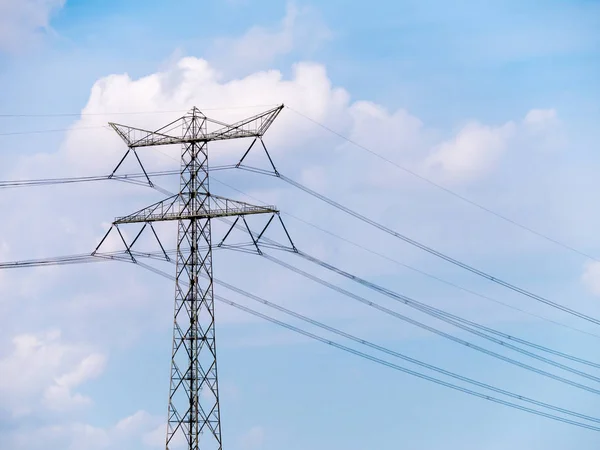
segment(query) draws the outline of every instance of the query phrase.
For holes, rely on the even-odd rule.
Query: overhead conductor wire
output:
[[[600,368],[600,364],[543,346],[476,323],[423,303],[376,285],[310,256],[303,252],[295,249],[296,253],[308,260],[366,286],[393,299],[438,319],[490,341],[554,366],[595,381],[600,381],[600,378],[570,367],[515,346],[511,342],[523,345],[569,360],[596,368]],[[286,268],[344,294],[349,295],[356,299],[358,298],[353,294],[271,256],[263,253],[262,256]],[[268,238],[262,238],[271,248],[282,249],[282,245]],[[221,219],[231,227],[231,222],[226,219]],[[507,342],[491,335],[498,336],[507,340]],[[239,229],[244,230],[239,224],[235,226]],[[370,302],[359,297],[362,301]]]
[[[381,160],[426,183],[464,202],[496,217],[510,224],[563,248],[586,258],[600,262],[598,258],[574,247],[533,229],[514,220],[466,197],[392,160],[332,129],[326,125],[287,105],[286,108],[307,120],[356,147],[361,149]]]
[[[364,222],[416,247],[479,276],[530,298],[597,325],[600,325],[600,320],[526,290],[460,261],[421,243],[387,227],[359,213],[354,211],[327,197],[281,174],[276,175],[287,183],[300,189],[314,197]]]
[[[526,355],[593,380],[600,383],[600,378],[575,370],[556,362],[532,353],[486,334],[485,332],[496,335],[515,342],[580,363],[600,369],[600,364],[596,363],[545,347],[492,329],[423,303],[375,284],[349,273],[298,250],[298,255],[309,261],[345,277],[370,289],[387,296],[408,306],[483,338]],[[352,293],[330,283],[268,254],[262,253],[265,258],[281,266],[346,295],[353,295]],[[485,331],[483,332],[471,329],[473,328]]]
[[[437,276],[408,264],[404,263],[337,234],[318,225],[297,216],[287,211],[280,210],[280,213],[290,217],[319,231],[374,255],[427,277],[480,298],[503,306],[558,326],[583,334],[600,339],[600,335],[541,315],[526,310],[480,293]],[[212,180],[229,188],[257,202],[265,204],[255,197],[223,181],[213,177]]]
[[[600,419],[549,404],[474,380],[407,356],[322,323],[280,306],[220,280],[214,279],[216,283],[250,299],[338,335],[358,343],[428,369],[470,384],[502,394],[509,397],[568,415],[600,424]],[[494,397],[460,386],[439,379],[398,365],[343,345],[294,326],[227,299],[215,293],[214,298],[221,302],[310,338],[371,361],[425,380],[496,403],[561,422],[595,431],[600,431],[598,427],[551,414]],[[143,264],[137,264],[171,280],[176,278],[165,272]]]
[[[600,381],[598,377],[528,351],[485,333],[477,330],[476,326],[490,330],[507,337],[512,338],[511,336],[466,320],[429,306],[383,288],[312,257],[294,248],[293,253],[297,254],[312,262],[379,292],[431,316],[507,348],[546,363],[597,382]],[[488,355],[525,369],[570,385],[596,394],[600,394],[599,390],[551,373],[497,353],[439,330],[384,307],[346,290],[265,253],[260,252],[263,257],[303,276],[358,301],[411,324]],[[598,364],[541,346],[522,339],[515,338],[520,342],[540,350],[598,368]],[[286,249],[271,239],[264,238],[272,248]],[[240,225],[233,224],[237,228],[244,230]],[[226,219],[221,220],[231,225],[230,221]],[[252,230],[247,230],[252,234]],[[460,321],[466,322],[466,325]]]
[[[348,352],[402,372],[490,401],[554,420],[600,432],[598,427],[540,411],[477,392],[397,365],[334,342],[285,323],[271,317],[234,303],[219,296],[214,296],[217,300],[224,302],[262,318],[344,351]],[[529,403],[593,422],[600,422],[600,419],[542,402],[482,383],[406,356],[341,331],[298,314],[253,295],[220,280],[215,280],[215,282],[250,298],[281,311],[352,340],[429,369],[477,386]],[[112,260],[133,262],[126,257],[115,257],[123,256],[126,252],[113,252],[104,254],[99,253],[94,256],[84,254],[25,261],[17,263],[4,263],[0,268],[23,267],[29,267],[43,265],[53,265],[65,263],[76,264],[95,261]],[[170,279],[175,277],[135,259],[134,264]],[[174,253],[173,249],[169,253]]]

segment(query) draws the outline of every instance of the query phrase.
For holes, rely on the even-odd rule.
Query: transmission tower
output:
[[[195,107],[182,117],[155,131],[150,131],[113,123],[109,124],[127,144],[128,151],[116,167],[115,172],[130,153],[134,154],[142,169],[146,173],[136,150],[141,147],[178,144],[182,145],[180,179],[180,191],[164,200],[124,217],[119,217],[97,247],[96,252],[112,230],[116,230],[131,257],[135,261],[133,246],[146,227],[150,228],[159,243],[165,258],[170,260],[151,223],[155,222],[178,221],[178,230],[176,259],[174,320],[166,445],[167,450],[182,447],[192,450],[222,450],[217,363],[213,285],[213,237],[211,233],[211,219],[235,216],[235,221],[219,245],[223,243],[240,219],[252,239],[252,243],[259,254],[258,241],[275,216],[283,224],[276,208],[252,205],[210,194],[208,142],[247,138],[253,139],[250,149],[265,133],[282,109],[282,105],[234,124],[226,124],[207,117]],[[254,214],[272,214],[260,235],[252,234],[245,217]],[[143,227],[130,245],[126,242],[118,225],[142,222]],[[152,185],[150,178],[146,175],[147,181]]]

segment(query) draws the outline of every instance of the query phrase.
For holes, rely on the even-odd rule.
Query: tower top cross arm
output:
[[[183,144],[246,138],[262,138],[275,119],[284,107],[284,104],[231,124],[225,123],[205,116],[195,107],[186,115],[154,131],[124,125],[111,122],[109,124],[130,148],[164,145]],[[200,128],[204,130],[195,136],[184,136],[181,132],[184,128],[184,124],[192,120],[203,121],[208,126]]]

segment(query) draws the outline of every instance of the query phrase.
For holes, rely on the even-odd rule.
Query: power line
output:
[[[9,261],[0,261],[0,270],[38,267],[80,264],[108,261],[120,261],[132,263],[145,267],[137,258],[171,262],[166,260],[165,256],[171,256],[176,254],[176,249],[168,249],[159,251],[145,252],[130,249],[110,252],[103,252],[85,253],[33,259]],[[233,245],[225,245],[213,248],[213,251],[224,249],[233,250],[238,250],[254,244],[237,244]],[[206,251],[210,248],[206,245],[197,247],[199,250]],[[132,257],[136,258],[134,261]]]
[[[80,113],[0,113],[0,118],[23,118],[46,117],[75,117],[98,116],[132,115],[170,114],[171,113],[178,114],[186,112],[188,110],[157,110],[153,111],[144,111],[122,112],[83,113],[79,112]],[[203,108],[199,108],[204,111],[207,111],[246,109],[262,107],[270,107],[277,106],[274,104],[270,104],[268,105],[258,105],[236,106],[223,107]]]
[[[27,268],[49,266],[53,266],[77,264],[81,264],[106,261],[110,259],[115,259],[118,257],[110,258],[104,258],[100,257],[96,258],[88,254],[82,254],[78,255],[74,255],[61,257],[55,257],[20,261],[0,262],[0,269]]]
[[[317,230],[344,242],[348,243],[362,250],[370,253],[388,261],[437,281],[488,301],[490,301],[522,313],[570,330],[596,338],[600,339],[600,335],[551,319],[542,315],[531,312],[510,304],[493,298],[429,273],[413,266],[399,261],[384,254],[373,250],[352,240],[346,238],[286,211],[280,210],[281,214],[283,214],[312,227]],[[213,177],[212,180],[248,197],[256,202],[265,203],[257,198],[223,181]]]
[[[108,128],[105,126],[90,126],[86,127],[77,127],[54,129],[40,130],[36,130],[12,132],[4,132],[0,133],[0,136],[29,135],[32,134],[39,134],[59,132],[72,131],[78,131],[95,129]]]
[[[35,267],[54,266],[91,263],[115,260],[131,262],[131,257],[127,251],[117,251],[115,252],[104,252],[93,255],[88,253],[42,258],[16,261],[0,262],[0,270],[5,269],[30,268]],[[132,252],[135,256],[151,258],[162,253],[154,252],[147,253],[137,252]]]
[[[520,400],[587,420],[600,423],[599,419],[541,402],[470,379],[419,361],[335,329],[320,323],[321,327],[371,347],[429,369],[449,376]],[[82,254],[6,263],[0,263],[0,269],[23,267],[36,267],[50,265],[77,264],[113,260],[133,263],[162,276],[171,279],[175,278],[161,270],[137,261],[133,261],[127,251],[116,252],[98,253],[94,257],[87,254]],[[343,350],[365,357],[370,360],[404,372],[442,385],[472,395],[546,417],[600,432],[599,428],[573,421],[501,400],[458,386],[428,376],[393,364],[324,339],[292,327],[292,329],[308,336]],[[215,279],[215,282],[248,297],[255,300],[259,298],[220,280]],[[269,306],[276,308],[300,318],[298,314],[262,299],[260,301]],[[242,306],[235,304],[248,312],[259,316],[278,324],[283,323]],[[162,252],[143,253],[135,252],[135,256],[145,256],[149,257],[162,255]],[[215,295],[215,299],[231,304],[234,303]],[[305,320],[316,325],[319,323],[306,317]],[[176,250],[170,250],[165,253],[174,254]]]
[[[562,352],[510,335],[460,317],[426,305],[421,304],[423,308],[431,309],[432,313],[443,315],[447,317],[451,320],[460,322],[466,325],[503,338],[544,352],[588,366],[600,369],[600,364]]]
[[[0,189],[39,186],[80,183],[111,180],[130,182],[148,186],[148,182],[137,183],[134,181],[140,178],[159,177],[174,175],[180,175],[180,170],[170,170],[168,171],[161,171],[142,173],[137,173],[117,175],[102,175],[78,177],[49,178],[16,180],[0,180]],[[210,169],[216,171],[233,169],[235,165],[221,165]],[[164,191],[163,189],[157,186],[152,186],[158,189]]]
[[[493,329],[415,300],[349,273],[294,248],[292,252],[311,262],[345,277],[360,284],[431,316],[490,341],[551,365],[595,381],[600,382],[600,378],[570,367],[528,351],[490,335],[495,335],[526,346],[576,362],[596,368],[600,368],[600,364],[543,346]],[[270,255],[260,252],[262,256],[283,267],[332,289],[372,306],[372,302],[343,289]],[[271,239],[264,237],[263,239],[271,248],[289,250]],[[243,229],[240,225],[233,224],[232,227]],[[226,219],[222,219],[225,223],[232,224]]]
[[[465,330],[485,339],[533,358],[567,371],[595,381],[600,381],[600,378],[594,376],[515,346],[464,325],[459,321],[474,323],[434,308],[388,290],[383,289],[376,285],[309,256],[298,250],[292,251],[314,263],[360,283],[385,295],[392,296],[396,300],[400,300],[405,304],[421,311],[433,317]],[[259,252],[263,257],[305,277],[367,305],[416,326],[439,335],[453,341],[507,362],[548,377],[596,394],[600,394],[598,390],[528,365],[516,360],[504,356],[429,326],[377,304],[304,271],[263,252]],[[519,339],[522,343],[526,343],[539,350],[545,350],[551,353],[556,354],[568,359],[573,359],[596,367],[595,363],[560,352]],[[290,251],[269,238],[262,238],[273,247]],[[232,227],[243,228],[239,225],[233,224]],[[227,219],[221,219],[225,222],[231,224]]]
[[[174,111],[157,111],[143,112],[99,113],[69,113],[47,114],[0,114],[0,118],[19,117],[25,118],[38,117],[57,117],[86,116],[99,116],[122,115],[134,115],[153,114],[174,113],[178,113],[182,111],[172,110]],[[40,134],[60,132],[87,130],[104,128],[108,129],[108,127],[104,125],[100,126],[74,127],[68,128],[64,128],[41,130],[16,131],[10,132],[1,132],[0,136],[10,136],[23,135]],[[214,110],[230,110],[255,108],[269,106],[269,107],[274,105],[253,105],[251,106],[228,107],[216,108],[204,108],[205,111]]]
[[[87,254],[81,254],[47,258],[34,260],[29,260],[14,262],[0,263],[0,269],[12,268],[35,267],[51,265],[78,264],[92,262],[98,262],[110,260],[115,260],[133,263],[153,272],[170,278],[174,278],[162,271],[139,261],[130,259],[133,255],[128,251],[99,253],[94,256]],[[447,375],[503,394],[523,401],[528,402],[567,414],[588,420],[599,422],[600,420],[590,416],[588,416],[531,399],[496,388],[452,373],[413,359],[411,362],[431,369]],[[447,383],[410,370],[398,366],[398,370],[432,381],[437,380],[444,386],[449,387],[499,403],[509,406],[514,405],[503,400],[495,399],[486,395]],[[353,338],[364,345],[373,347],[406,360],[410,358],[395,352],[375,345],[359,338]],[[519,406],[515,404],[514,407],[550,418],[563,421],[559,416],[555,416],[528,408]],[[220,280],[215,279],[215,282],[226,287],[251,298],[256,297]],[[166,252],[159,252],[145,253],[135,252],[135,256],[156,257],[165,253],[174,254],[176,250],[171,250]],[[590,427],[580,423],[566,419],[565,423],[570,423],[570,424],[600,431],[600,428]],[[382,360],[367,355],[367,359],[387,365],[391,367],[395,365]],[[223,300],[227,300],[215,296],[215,299]],[[323,325],[333,331],[333,328]],[[348,333],[346,337],[352,338]],[[337,345],[333,346],[341,348]],[[350,349],[353,354],[355,352]]]
[[[600,381],[598,377],[594,376],[515,346],[502,340],[473,329],[463,323],[474,323],[421,303],[409,298],[385,289],[309,256],[297,250],[292,251],[312,262],[379,292],[438,319],[500,345],[546,363],[594,381]],[[377,304],[304,271],[267,254],[260,252],[263,257],[303,276],[358,301],[411,324],[488,355],[547,377],[596,394],[600,394],[598,390],[523,363],[451,335],[440,330],[422,323]],[[549,352],[569,359],[573,359],[595,367],[595,363],[579,358],[519,339],[520,341],[540,350]],[[271,239],[262,238],[275,248],[290,250],[284,248]],[[241,225],[232,224],[226,219],[221,219],[233,227],[242,228]]]
[[[148,115],[157,114],[180,113],[185,111],[169,110],[165,110],[163,111],[153,111],[115,112],[93,113],[34,113],[30,114],[8,113],[0,114],[0,118],[39,118],[62,117],[81,117],[110,116],[133,115]]]
[[[600,395],[600,390],[591,387],[543,370],[495,352],[465,340],[457,337],[413,319],[375,303],[349,291],[345,290],[322,279],[299,269],[284,262],[263,253],[263,256],[272,261],[301,275],[340,293],[387,314],[415,326],[438,335],[454,342],[508,363],[533,372],[538,374],[589,392]],[[432,316],[441,320],[446,321],[443,317]]]
[[[49,265],[55,265],[74,264],[100,261],[102,258],[107,259],[121,259],[129,260],[131,253],[127,257],[127,252],[117,252],[110,254],[99,254],[95,256],[84,254],[53,258],[4,263],[0,263],[0,269],[4,268],[35,267]],[[325,263],[300,252],[300,255],[320,265],[368,286],[388,295],[401,299],[405,303],[420,306],[421,310],[425,312],[429,309],[435,313],[437,317],[447,321],[448,318],[465,322],[473,326],[478,326],[488,331],[492,329],[483,327],[453,315],[444,312],[399,295],[347,273]],[[263,255],[270,260],[286,267],[325,285],[354,298],[360,298],[355,295],[293,267],[269,255]],[[564,357],[595,366],[597,365],[579,358],[575,359],[563,353],[554,351],[545,347],[534,345],[538,348]],[[363,302],[367,302],[371,307],[376,305],[361,298]],[[501,334],[505,337],[517,339],[505,334]],[[522,343],[532,344],[523,340],[518,340]],[[139,254],[142,256],[148,256],[151,254]],[[561,365],[561,368],[570,369]],[[472,346],[463,341],[465,345]],[[420,327],[424,324],[417,323]],[[582,375],[580,371],[575,372]],[[498,333],[494,329],[492,332]],[[387,309],[386,312],[392,312]],[[549,361],[544,362],[555,363]]]
[[[345,277],[368,288],[391,298],[419,311],[490,341],[560,368],[599,382],[600,378],[576,370],[556,362],[532,353],[486,334],[490,333],[508,340],[519,343],[556,356],[596,368],[600,368],[600,364],[577,357],[519,338],[506,334],[423,303],[401,294],[382,287],[315,258],[299,250],[296,254],[313,263]],[[262,253],[264,257],[277,264],[325,286],[335,290],[343,294],[358,299],[352,293],[268,254]],[[483,331],[472,330],[472,327]],[[361,297],[363,304],[366,300]]]
[[[291,316],[318,327],[353,341],[414,364],[456,379],[526,402],[530,403],[580,418],[598,423],[600,423],[600,419],[587,415],[578,413],[552,405],[534,400],[530,398],[474,380],[469,378],[407,356],[402,354],[340,330],[325,324],[266,300],[265,299],[231,285],[226,285],[227,288],[245,297]]]
[[[495,335],[556,356],[596,368],[600,368],[600,364],[543,346],[484,326],[447,312],[425,304],[372,283],[315,258],[294,248],[294,253],[320,266],[361,284],[371,289],[390,297],[424,313],[489,341],[561,369],[600,383],[598,377],[531,352],[491,335]],[[300,269],[270,255],[260,252],[262,256],[279,265],[327,287],[398,318],[459,343],[512,363],[522,366],[520,362],[514,360],[508,361],[500,355],[478,346],[474,346],[466,341],[459,339],[376,304],[359,296]],[[271,248],[289,250],[269,238],[262,238]],[[569,381],[563,381],[582,389],[591,390],[595,393],[600,392],[579,383],[573,384]],[[240,224],[232,224],[226,219],[221,220],[236,228],[244,230]],[[542,372],[546,376],[555,377],[547,372]],[[561,381],[567,380],[561,377]]]
[[[428,369],[448,376],[507,396],[512,398],[596,423],[600,423],[600,419],[542,402],[462,376],[430,364],[418,360],[378,345],[312,319],[261,298],[215,278],[215,282],[248,298],[297,318],[306,322],[364,345]],[[232,301],[220,295],[215,295],[215,299],[221,302],[305,336],[366,359],[434,383],[497,403],[537,415],[600,432],[598,427],[580,422],[574,421],[483,394],[406,368],[351,348],[322,337]],[[142,267],[171,280],[176,279],[172,275],[142,263]]]
[[[439,258],[488,280],[535,300],[557,309],[600,326],[600,320],[548,299],[523,289],[449,256],[389,228],[359,213],[354,211],[327,197],[279,173],[278,177],[289,184],[300,189],[314,197],[356,218],[409,244],[427,252]]]
[[[586,258],[600,262],[600,259],[563,242],[557,240],[518,222],[462,195],[406,167],[401,165],[357,142],[349,138],[304,114],[291,107],[286,105],[286,108],[353,145],[416,178],[427,183],[464,202],[496,217],[510,224],[537,236],[545,240]]]
[[[85,182],[104,181],[112,179],[118,181],[135,180],[141,178],[146,178],[146,174],[143,173],[131,173],[133,174],[113,175],[115,176],[107,175],[77,177],[47,178],[36,179],[10,180],[0,181],[0,189],[24,187],[41,186],[65,184],[83,183]],[[147,173],[148,176],[160,177],[179,174],[179,170],[173,170],[169,171],[165,171],[151,172]]]
[[[447,280],[410,265],[402,262],[355,242],[336,234],[317,225],[284,211],[282,213],[333,237],[348,243],[354,246],[379,257],[400,266],[447,285],[480,298],[503,306],[527,315],[570,330],[593,337],[600,338],[600,335],[557,321],[536,313],[531,312],[510,304],[478,292]]]
[[[595,431],[600,431],[600,428],[580,422],[575,421],[551,414],[494,397],[460,386],[450,383],[428,375],[403,367],[343,345],[281,321],[262,313],[258,312],[217,295],[215,295],[215,299],[260,318],[288,329],[351,354],[408,374],[440,385],[449,388],[474,396],[496,403],[500,404],[554,420]]]

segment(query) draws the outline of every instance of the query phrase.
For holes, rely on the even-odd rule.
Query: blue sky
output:
[[[219,119],[230,120],[262,109],[254,106],[283,102],[381,154],[489,208],[591,255],[599,255],[596,171],[600,90],[600,3],[596,1],[407,1],[343,2],[227,0],[196,2],[3,0],[0,9],[0,114],[75,114],[61,117],[0,117],[0,179],[106,173],[123,154],[123,142],[101,126],[112,120],[151,128],[175,118],[172,112],[197,106]],[[173,283],[136,268],[103,264],[0,272],[0,418],[0,449],[149,449],[163,447],[171,341]],[[414,450],[597,449],[600,435],[466,396],[348,355],[218,304],[219,371],[225,449],[409,449]],[[600,265],[466,204],[347,143],[285,109],[265,139],[281,172],[424,243],[555,301],[600,317]],[[471,351],[366,308],[253,256],[217,253],[214,263],[220,277],[280,304],[406,354],[505,389],[595,416],[600,410],[598,398]],[[0,191],[0,261],[85,252],[94,248],[112,219],[160,199],[160,194],[133,185],[101,185]],[[499,330],[597,361],[596,339],[466,294],[336,240],[284,215],[296,244],[305,251],[397,291]],[[261,200],[405,263],[532,313],[597,333],[593,327],[461,271],[357,222],[276,180],[234,172],[214,176]],[[422,317],[385,298],[313,268],[315,273],[412,317]],[[141,155],[151,169],[175,169],[176,148],[168,157],[150,150]],[[214,147],[214,165],[237,155],[243,147]],[[241,197],[217,182],[211,184],[218,194]],[[227,292],[220,292],[242,303],[281,317]],[[174,229],[161,229],[172,246]],[[471,337],[446,326],[447,331],[466,339]],[[66,131],[19,134],[54,129]],[[152,114],[115,115],[134,111]],[[175,178],[166,187],[176,190]]]

